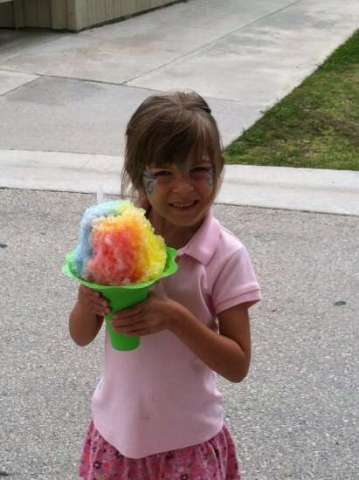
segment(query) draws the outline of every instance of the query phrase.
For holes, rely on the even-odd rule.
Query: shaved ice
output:
[[[156,235],[152,226],[145,216],[145,211],[134,206],[131,202],[117,200],[103,203],[89,207],[85,212],[80,222],[80,238],[74,254],[74,264],[79,276],[88,281],[104,285],[131,285],[154,280],[160,277],[165,268],[167,255],[165,242],[160,235]]]

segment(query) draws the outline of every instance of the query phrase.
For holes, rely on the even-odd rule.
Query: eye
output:
[[[212,167],[208,166],[198,166],[191,169],[191,172],[198,173],[209,173],[212,169]]]
[[[202,165],[194,167],[190,170],[190,175],[201,178],[210,176],[212,174],[213,170],[212,166],[208,165]]]
[[[170,171],[166,170],[160,170],[158,171],[152,172],[153,177],[156,178],[164,178],[172,176],[172,173]]]

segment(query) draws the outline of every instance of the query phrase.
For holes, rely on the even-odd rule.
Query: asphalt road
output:
[[[359,372],[357,358],[359,336],[358,317],[359,257],[359,217],[217,205],[215,211],[220,220],[241,237],[251,253],[263,291],[264,301],[252,310],[253,360],[249,377],[242,384],[233,385],[221,380],[219,384],[225,395],[228,421],[235,436],[242,465],[244,480],[358,480]],[[67,332],[67,316],[75,295],[75,287],[60,271],[64,255],[77,241],[78,222],[85,207],[94,202],[93,195],[0,189],[0,324],[1,328],[0,397],[0,470],[14,480],[76,480],[76,466],[89,416],[90,395],[101,372],[102,352],[102,335],[89,347],[81,349],[72,343]]]

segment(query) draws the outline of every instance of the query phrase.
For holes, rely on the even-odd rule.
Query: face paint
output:
[[[200,163],[193,165],[191,158],[186,161],[180,160],[175,161],[174,164],[178,171],[180,171],[184,175],[191,179],[193,183],[200,181],[206,180],[208,187],[213,188],[214,184],[214,168],[207,156],[203,157],[203,163],[198,162]]]
[[[176,167],[177,171],[179,171],[182,176],[194,186],[205,183],[208,187],[212,189],[214,185],[214,169],[212,165],[205,163],[193,166],[189,165],[182,165],[180,169]],[[177,175],[173,169],[169,168],[168,169],[162,168],[164,169],[155,169],[154,171],[146,170],[143,175],[143,183],[146,194],[152,195],[156,186],[156,185],[166,187],[173,185],[176,181]]]
[[[211,188],[215,187],[214,186],[214,169],[212,165],[208,173],[208,186]]]
[[[152,195],[154,191],[155,183],[156,179],[154,175],[147,171],[144,171],[143,176],[143,183],[144,189],[146,194],[150,196]]]
[[[213,166],[204,164],[203,165],[199,165],[194,167],[189,170],[188,175],[194,183],[201,182],[206,182],[209,188],[213,188],[214,184],[214,171]]]

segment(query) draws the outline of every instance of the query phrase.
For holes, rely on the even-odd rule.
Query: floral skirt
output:
[[[201,444],[185,448],[152,455],[139,459],[132,459],[124,457],[114,447],[104,440],[91,422],[85,439],[79,471],[80,478],[87,480],[240,480],[239,469],[233,440],[228,430],[225,426],[215,437]]]

